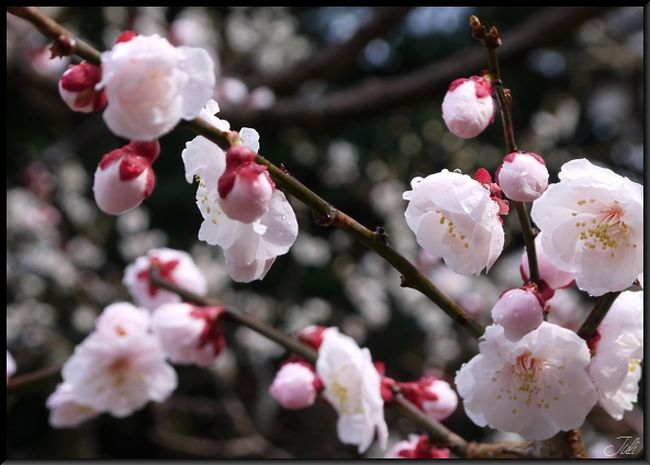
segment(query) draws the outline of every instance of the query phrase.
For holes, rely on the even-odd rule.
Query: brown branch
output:
[[[610,292],[603,295],[598,299],[594,307],[584,322],[579,329],[577,333],[579,336],[588,341],[595,335],[598,327],[616,299],[620,295],[621,291],[617,292]]]
[[[52,19],[42,13],[36,7],[8,7],[7,11],[12,14],[28,21],[36,27],[43,34],[54,41],[52,48],[52,52],[53,56],[76,55],[95,65],[100,65],[100,52],[81,40],[77,38],[69,31]]]
[[[448,429],[444,425],[429,418],[396,390],[394,398],[389,404],[399,413],[413,422],[428,433],[432,441],[439,445],[448,447],[458,455],[465,456],[467,446],[467,442],[457,434]],[[268,325],[242,313],[231,309],[225,309],[227,315],[233,322],[249,328],[263,335],[289,350],[299,355],[312,363],[316,363],[317,353],[311,348]],[[218,305],[216,301],[185,290],[162,278],[155,268],[151,268],[149,278],[155,285],[176,293],[188,302],[203,306],[209,306]]]
[[[288,94],[296,90],[302,83],[311,78],[318,77],[333,78],[355,64],[359,53],[371,40],[383,34],[388,30],[401,23],[404,18],[411,10],[413,6],[401,6],[399,7],[375,7],[374,12],[374,17],[369,23],[359,28],[357,32],[347,41],[332,45],[316,53],[304,61],[293,65],[288,69],[264,76],[264,75],[252,78],[246,81],[250,88],[261,86],[266,86],[270,88],[277,94]]]
[[[461,50],[455,50],[450,57],[410,73],[386,79],[372,78],[344,90],[333,92],[316,101],[307,101],[294,98],[280,99],[273,108],[258,110],[240,108],[223,110],[224,117],[236,126],[246,125],[258,128],[276,128],[292,124],[303,127],[318,128],[340,124],[349,120],[391,109],[398,105],[422,102],[438,97],[455,78],[477,73],[484,65],[484,57],[480,50],[471,46]],[[588,19],[606,11],[607,7],[560,7],[546,9],[519,25],[504,37],[504,44],[501,48],[501,62],[513,61],[534,48],[551,44],[563,38]]]
[[[28,373],[17,376],[11,377],[7,383],[7,395],[20,395],[38,389],[45,387],[49,387],[59,382],[61,378],[60,376],[61,366],[53,366],[44,368]]]

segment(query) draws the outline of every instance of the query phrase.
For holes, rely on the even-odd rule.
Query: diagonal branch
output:
[[[454,51],[452,56],[415,71],[391,78],[380,79],[372,78],[340,91],[335,91],[315,101],[290,98],[279,100],[273,108],[258,110],[241,108],[224,110],[224,117],[236,126],[244,124],[258,128],[276,128],[291,124],[303,127],[318,128],[340,124],[349,120],[391,109],[398,105],[423,102],[435,98],[446,89],[449,83],[458,77],[476,73],[485,66],[482,52],[471,45],[461,50]],[[607,7],[558,7],[546,9],[523,22],[504,37],[504,44],[501,50],[501,62],[513,61],[534,48],[551,44],[563,38],[585,21],[606,11]]]
[[[440,423],[427,417],[420,410],[397,391],[390,405],[401,415],[409,419],[428,433],[431,439],[437,444],[450,447],[457,455],[465,456],[468,444],[465,440],[445,427]],[[225,314],[232,322],[247,327],[272,340],[290,351],[296,353],[310,362],[315,364],[317,359],[317,353],[310,347],[264,323],[240,312],[225,307]],[[181,288],[173,283],[162,278],[155,268],[151,268],[149,277],[152,283],[159,287],[169,290],[179,295],[183,300],[197,305],[206,306],[219,305],[215,300],[203,297]]]
[[[483,334],[484,328],[468,316],[462,308],[439,289],[407,259],[393,248],[388,242],[388,238],[381,228],[372,231],[330,204],[288,173],[286,170],[279,168],[258,153],[255,161],[267,167],[274,181],[286,192],[292,195],[312,209],[315,215],[315,221],[322,226],[334,226],[344,231],[383,258],[402,274],[402,286],[418,290],[438,306],[459,325],[468,330],[473,337],[478,338]],[[219,130],[200,118],[182,124],[183,126],[203,136],[227,150],[231,144],[234,133],[224,132]]]
[[[266,86],[270,88],[277,94],[289,94],[296,90],[302,83],[311,78],[318,77],[332,78],[340,74],[355,64],[359,53],[371,40],[383,34],[400,23],[412,9],[412,6],[401,6],[399,7],[375,7],[374,12],[374,17],[369,23],[359,28],[357,32],[347,41],[332,45],[323,50],[318,52],[309,58],[286,69],[275,73],[251,78],[247,83],[250,88],[261,86]]]

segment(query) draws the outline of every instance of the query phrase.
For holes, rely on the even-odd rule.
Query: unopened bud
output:
[[[449,130],[458,137],[465,138],[470,138],[478,136],[493,120],[495,108],[492,96],[492,86],[488,80],[479,76],[473,76],[468,79],[463,78],[457,79],[451,83],[442,103],[442,116]]]
[[[492,310],[492,316],[494,323],[501,325],[504,329],[504,334],[507,339],[511,341],[516,341],[522,338],[523,336],[537,328],[543,322],[543,308],[537,295],[531,289],[510,289],[502,294]]]
[[[60,96],[70,109],[74,111],[86,113],[98,111],[102,110],[107,104],[106,96],[104,91],[96,91],[95,86],[101,79],[101,68],[92,65],[88,63],[83,63],[71,66],[64,72],[59,81],[58,87]]]
[[[102,158],[94,175],[93,191],[96,202],[100,209],[110,215],[120,215],[138,207],[144,199],[151,195],[155,182],[155,177],[153,169],[148,159],[135,155],[128,145],[108,153]]]
[[[539,198],[544,192],[548,186],[548,182],[549,174],[543,159],[537,154],[530,152],[513,152],[504,157],[503,162],[497,173],[497,181],[502,191],[509,199],[521,202],[531,202]]]
[[[315,402],[317,391],[315,384],[316,377],[313,371],[302,363],[287,363],[280,368],[269,390],[272,397],[283,407],[289,409],[299,409],[307,407],[311,405]]]

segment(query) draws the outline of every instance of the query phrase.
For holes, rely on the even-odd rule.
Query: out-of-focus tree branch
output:
[[[289,94],[296,90],[302,83],[311,78],[318,77],[332,78],[338,75],[355,64],[359,53],[372,39],[383,35],[389,30],[399,24],[411,10],[413,6],[401,6],[399,7],[375,7],[373,19],[369,23],[359,28],[357,32],[348,40],[342,43],[334,44],[316,53],[305,60],[293,65],[287,69],[270,74],[253,77],[246,81],[250,88],[261,86],[267,86],[277,94]]]
[[[424,100],[440,94],[453,79],[476,73],[485,66],[483,51],[473,46],[455,52],[448,58],[413,72],[392,78],[381,79],[377,78],[369,79],[347,89],[331,93],[316,101],[307,101],[294,98],[281,99],[270,109],[256,110],[240,108],[224,110],[223,116],[236,126],[246,125],[258,128],[276,128],[292,124],[305,127],[333,126],[350,119],[390,109],[396,106]],[[557,7],[548,9],[522,23],[503,37],[503,45],[500,49],[500,59],[502,63],[514,60],[534,48],[551,44],[564,38],[585,21],[606,11],[607,7]]]

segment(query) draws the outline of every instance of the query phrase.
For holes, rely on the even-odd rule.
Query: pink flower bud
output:
[[[549,174],[543,159],[537,154],[530,152],[513,152],[504,157],[503,162],[497,173],[497,181],[503,192],[510,199],[521,202],[531,202],[539,198],[546,189],[548,185]]]
[[[456,410],[458,403],[458,396],[448,383],[442,380],[432,380],[424,389],[436,396],[436,400],[422,399],[422,408],[427,415],[437,421],[441,421],[447,418]]]
[[[318,350],[323,341],[324,331],[328,328],[324,326],[315,325],[311,325],[303,329],[298,335],[299,340],[317,350]]]
[[[386,453],[384,458],[403,459],[436,459],[449,458],[450,454],[449,449],[443,448],[438,448],[434,445],[430,444],[427,436],[411,434],[408,440],[402,440],[393,445]]]
[[[313,371],[302,363],[287,363],[280,368],[269,390],[272,397],[283,407],[287,409],[299,409],[307,407],[311,405],[315,402],[317,391],[315,387],[315,381],[316,377]]]
[[[461,138],[470,138],[478,136],[493,120],[495,108],[492,96],[492,85],[485,77],[473,76],[468,79],[463,78],[457,79],[451,83],[442,103],[442,116],[450,132]]]
[[[157,139],[150,141],[139,141],[133,140],[127,145],[135,154],[135,155],[143,157],[149,160],[150,163],[152,163],[158,158],[160,151],[160,145]]]
[[[66,104],[74,111],[86,113],[98,111],[102,110],[107,104],[106,96],[104,91],[96,91],[95,86],[101,79],[102,75],[101,68],[95,66],[85,62],[80,64],[71,66],[64,72],[59,81],[58,87],[60,95]]]
[[[109,215],[120,215],[135,208],[152,193],[155,181],[154,171],[148,159],[137,155],[127,146],[109,152],[103,156],[94,175],[93,191],[96,202],[100,209]]]
[[[197,307],[184,303],[168,303],[161,305],[152,315],[152,330],[160,342],[165,353],[170,361],[181,364],[194,364],[205,367],[210,365],[226,346],[219,321],[224,311],[221,307]]]
[[[502,294],[492,310],[492,317],[494,322],[504,328],[504,333],[507,339],[511,341],[516,341],[520,339],[529,332],[536,329],[543,322],[543,309],[538,297],[532,290],[526,289],[510,289]]]
[[[219,201],[220,207],[229,218],[246,223],[253,223],[268,211],[275,185],[269,176],[267,168],[256,163],[254,153],[242,144],[229,149],[226,155],[226,170],[218,181]]]
[[[542,247],[542,232],[535,237],[535,246],[538,268],[540,279],[544,281],[548,287],[554,290],[570,286],[574,281],[574,277],[573,273],[560,270],[550,262]],[[523,281],[528,281],[530,274],[528,259],[526,249],[523,250],[520,269]]]

